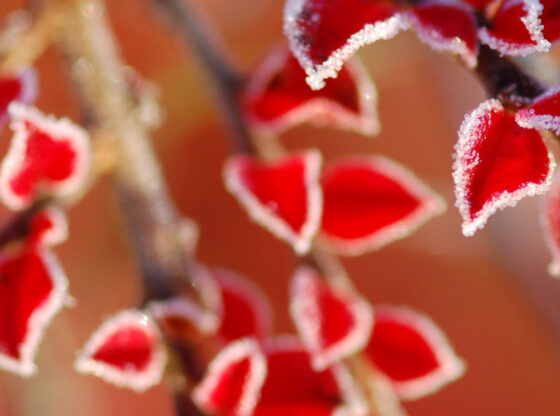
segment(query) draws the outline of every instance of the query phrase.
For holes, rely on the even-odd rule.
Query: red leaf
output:
[[[65,275],[54,256],[49,251],[24,247],[23,250],[3,255],[0,259],[0,330],[0,368],[25,376],[32,375],[36,370],[33,360],[45,329],[53,318],[63,306],[68,297],[68,283]]]
[[[328,166],[323,173],[322,180],[324,200],[321,235],[336,252],[348,255],[358,255],[370,250],[375,250],[399,238],[405,237],[429,219],[445,210],[445,204],[441,198],[434,193],[403,167],[383,157],[368,157],[346,158]]]
[[[321,89],[325,84],[325,78],[335,78],[342,67],[344,62],[362,46],[379,40],[392,38],[400,31],[409,27],[406,19],[400,14],[397,6],[391,2],[382,0],[375,1],[367,0],[288,0],[285,7],[284,28],[289,40],[291,49],[305,70],[308,75],[307,82],[314,89]]]
[[[459,56],[468,67],[473,68],[476,64],[478,50],[477,27],[472,9],[465,4],[451,0],[429,0],[413,7],[409,16],[420,39],[438,51],[446,51]]]
[[[43,246],[52,246],[57,245],[65,241],[68,237],[68,226],[66,218],[62,210],[53,206],[50,206],[36,214],[31,221],[29,235],[27,241],[29,244]]]
[[[58,120],[44,116],[37,110],[14,103],[8,108],[13,119],[11,126],[15,133],[8,153],[2,164],[0,172],[0,196],[11,209],[21,209],[27,206],[41,195],[47,194],[59,197],[68,196],[77,191],[83,183],[88,170],[90,153],[87,133],[66,119]]]
[[[557,0],[539,0],[543,6],[543,11],[541,16],[541,20],[543,25],[543,32],[545,39],[551,42],[556,42],[560,37],[560,2]]]
[[[25,104],[30,104],[35,100],[38,88],[37,72],[32,68],[28,68],[21,71],[17,74],[9,75],[4,75],[0,80],[0,129],[9,118],[8,108],[11,103],[15,101]]]
[[[348,386],[340,386],[338,376],[346,375],[344,382],[352,379],[339,367],[321,372],[314,371],[311,366],[311,358],[296,337],[284,337],[269,340],[263,346],[267,358],[268,370],[266,379],[262,388],[260,398],[256,406],[254,416],[275,416],[281,413],[286,414],[318,416],[345,414],[350,409],[363,409],[363,403],[351,402],[347,390]]]
[[[479,37],[481,41],[502,54],[514,56],[524,56],[531,53],[548,51],[551,45],[543,36],[542,30],[543,28],[539,17],[542,12],[542,6],[538,0],[505,0],[496,13],[490,20],[490,27],[484,27],[479,30]]]
[[[349,289],[341,287],[331,288],[312,268],[304,267],[296,271],[291,290],[291,311],[294,322],[302,340],[312,358],[312,365],[315,370],[324,370],[332,364],[363,349],[370,338],[373,321],[373,313],[371,307],[365,300]]]
[[[99,328],[93,334],[76,360],[75,367],[78,372],[95,375],[116,386],[129,388],[139,392],[147,389],[159,383],[165,366],[166,356],[157,327],[144,313],[134,310],[125,310],[110,318]]]
[[[202,309],[195,303],[187,299],[177,297],[164,300],[151,302],[148,307],[149,312],[166,335],[175,339],[191,341],[195,335],[202,336],[213,335],[216,331],[220,324],[219,318],[214,314],[208,311]]]
[[[544,197],[542,206],[541,221],[544,231],[545,238],[553,258],[548,268],[549,273],[556,277],[560,277],[560,181],[557,176],[551,189]]]
[[[248,416],[252,414],[267,373],[266,359],[256,341],[248,338],[229,343],[211,362],[204,378],[193,391],[192,396],[195,403],[206,413]]]
[[[268,229],[279,238],[288,242],[293,246],[295,251],[301,254],[307,252],[319,225],[322,207],[322,198],[318,179],[321,161],[320,154],[316,151],[308,151],[304,153],[288,156],[272,163],[261,162],[250,156],[237,156],[232,158],[227,162],[224,172],[224,177],[227,189],[233,194],[247,211],[251,218]]]
[[[406,308],[398,307],[380,306],[375,308],[375,321],[372,338],[366,350],[366,354],[377,368],[389,377],[392,382],[396,392],[402,399],[412,400],[434,392],[446,384],[460,377],[464,371],[464,364],[455,354],[442,332],[427,317]]]
[[[220,316],[220,322],[217,332],[223,341],[227,342],[244,337],[254,337],[258,339],[263,339],[269,335],[271,331],[272,317],[272,311],[267,299],[260,289],[250,281],[243,277],[228,270],[213,268],[211,271],[212,276],[216,281],[220,289],[222,304],[222,308]]]
[[[551,88],[543,94],[536,98],[530,106],[517,112],[515,118],[516,122],[522,127],[538,129],[550,130],[556,133],[557,135],[560,134],[560,86],[556,86]]]
[[[286,47],[280,47],[275,49],[262,60],[250,76],[242,97],[247,117],[259,127],[278,134],[298,124],[308,121],[316,125],[327,125],[356,131],[365,135],[375,135],[379,130],[376,107],[377,92],[367,73],[357,60],[351,60],[340,72],[337,79],[320,91],[311,91],[305,81],[306,74],[301,66]]]
[[[478,108],[467,115],[461,126],[456,151],[453,176],[456,188],[457,205],[463,218],[463,233],[467,236],[473,235],[477,229],[482,228],[489,217],[499,209],[514,205],[524,197],[538,195],[548,190],[555,163],[539,132],[533,129],[525,129],[516,124],[514,116],[505,110],[499,101],[493,99],[480,104]]]

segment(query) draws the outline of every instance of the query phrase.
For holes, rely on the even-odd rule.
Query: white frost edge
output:
[[[433,191],[421,181],[410,171],[401,165],[384,156],[376,155],[369,157],[365,156],[347,157],[334,162],[326,167],[323,176],[330,175],[340,167],[345,168],[350,164],[368,167],[377,172],[382,174],[401,185],[412,195],[420,201],[419,207],[400,221],[381,229],[369,236],[351,240],[340,238],[321,230],[320,235],[321,240],[326,243],[328,249],[340,255],[349,256],[358,256],[370,251],[378,250],[395,241],[411,234],[432,218],[445,212],[447,207],[444,199]]]
[[[432,320],[425,315],[406,307],[383,305],[375,307],[374,312],[381,322],[384,315],[389,316],[391,321],[397,321],[405,325],[413,328],[416,332],[420,333],[431,348],[439,364],[438,368],[432,372],[424,376],[411,381],[399,382],[391,380],[397,394],[402,400],[414,400],[437,391],[447,384],[461,377],[464,373],[466,369],[466,365],[464,361],[458,357],[449,343],[445,335],[435,324]]]
[[[290,313],[304,345],[312,357],[312,366],[314,370],[321,371],[327,369],[330,365],[340,361],[344,358],[352,355],[365,348],[370,338],[374,320],[372,307],[363,298],[358,295],[340,287],[329,287],[334,296],[346,302],[349,311],[354,317],[355,325],[345,337],[327,348],[323,346],[319,333],[322,322],[320,309],[315,295],[317,287],[322,283],[314,270],[308,267],[300,267],[295,273],[292,281]]]
[[[560,115],[553,115],[545,114],[537,115],[531,107],[519,110],[515,115],[515,119],[518,125],[522,127],[549,130],[553,131],[558,135],[560,135]],[[548,89],[546,92],[540,95],[533,100],[533,105],[544,99],[548,98],[555,95],[560,94],[560,85],[558,85]]]
[[[373,24],[367,24],[359,31],[350,36],[347,40],[345,45],[332,53],[327,60],[318,65],[314,65],[307,56],[305,48],[301,47],[298,38],[300,34],[297,23],[297,18],[307,0],[287,0],[284,11],[284,32],[288,38],[291,50],[307,73],[307,82],[313,90],[324,88],[326,78],[336,78],[338,72],[342,67],[345,61],[364,45],[372,43],[378,40],[384,40],[389,39],[395,36],[401,31],[409,28],[409,24],[406,18],[402,15],[398,13],[387,19]]]
[[[154,301],[150,302],[147,307],[147,311],[156,321],[163,320],[171,316],[177,316],[187,321],[201,333],[207,335],[212,335],[218,329],[220,320],[215,314],[203,310],[193,302],[182,298],[173,298],[168,300]]]
[[[468,68],[473,68],[477,65],[478,43],[475,50],[471,51],[464,40],[458,37],[448,38],[444,37],[439,32],[429,25],[425,25],[415,14],[412,8],[406,15],[420,40],[428,45],[434,50],[440,52],[447,52],[458,56]],[[435,5],[447,5],[452,6],[465,12],[470,14],[472,21],[474,30],[476,30],[476,24],[473,13],[472,8],[465,3],[461,3],[450,0],[430,0],[420,4],[416,7],[421,7]]]
[[[500,8],[501,10],[515,6],[523,2],[523,8],[527,14],[521,19],[528,31],[532,40],[537,44],[517,44],[505,41],[492,35],[486,27],[479,28],[478,35],[480,40],[491,48],[497,50],[501,55],[518,56],[525,56],[532,53],[541,52],[547,52],[551,47],[551,43],[543,37],[543,26],[539,17],[542,13],[543,7],[538,0],[507,0]]]
[[[331,126],[351,131],[367,136],[376,136],[380,131],[380,124],[377,111],[377,91],[373,82],[368,73],[356,57],[347,61],[347,68],[356,88],[359,102],[359,113],[357,114],[331,99],[319,96],[311,99],[302,105],[271,121],[262,120],[256,115],[251,112],[247,112],[247,116],[251,123],[261,130],[269,131],[274,134],[278,135],[297,125],[307,122],[318,127]],[[291,52],[283,47],[279,47],[265,58],[259,65],[250,79],[245,91],[246,96],[249,100],[262,95],[271,79],[284,67],[286,61],[290,56]]]
[[[267,363],[266,358],[256,340],[252,338],[245,338],[233,342],[229,344],[222,350],[218,354],[209,365],[205,377],[192,391],[192,399],[197,406],[207,412],[214,413],[221,410],[214,407],[211,399],[212,393],[221,381],[222,373],[228,369],[230,365],[240,362],[248,358],[250,362],[249,373],[245,379],[241,395],[238,402],[235,414],[239,416],[250,416],[252,413],[260,397],[260,392],[267,375]]]
[[[291,244],[297,254],[306,254],[311,249],[311,242],[320,225],[323,201],[322,192],[319,179],[322,158],[320,152],[316,150],[309,150],[305,152],[287,156],[286,159],[298,157],[304,157],[305,175],[305,186],[307,190],[307,218],[301,230],[297,235],[286,222],[266,208],[245,186],[239,174],[239,167],[250,160],[256,161],[246,156],[234,156],[227,161],[224,170],[224,180],[227,190],[235,196],[246,209],[249,217],[267,229],[275,236]]]
[[[42,305],[33,311],[28,321],[28,327],[26,336],[19,349],[20,355],[20,359],[15,359],[11,357],[0,353],[0,368],[12,372],[21,376],[28,377],[34,375],[37,370],[34,362],[34,358],[45,331],[53,318],[65,305],[68,298],[68,280],[65,274],[53,253],[44,248],[36,252],[41,259],[53,284],[53,288],[47,298]]]
[[[118,387],[126,387],[138,392],[142,392],[158,384],[161,380],[167,359],[166,353],[161,342],[161,337],[156,324],[144,313],[133,309],[129,309],[120,312],[106,320],[91,336],[76,359],[74,367],[77,372],[85,374],[91,374]],[[127,372],[92,358],[93,356],[110,336],[114,334],[121,326],[133,326],[148,332],[154,341],[151,360],[146,369],[140,372]]]
[[[60,208],[53,206],[48,206],[36,215],[47,215],[53,225],[41,235],[39,240],[39,244],[50,247],[61,243],[67,240],[68,236],[68,223],[65,214]]]
[[[553,174],[556,164],[552,153],[548,150],[549,166],[549,172],[544,183],[540,185],[530,183],[513,192],[504,191],[485,202],[476,218],[471,219],[469,202],[466,195],[467,183],[470,178],[472,170],[482,161],[478,156],[472,157],[473,161],[467,165],[464,160],[473,152],[474,147],[481,138],[476,135],[482,124],[481,119],[493,111],[505,111],[502,105],[497,99],[491,99],[482,103],[475,109],[466,115],[459,130],[459,139],[455,147],[453,170],[453,178],[455,185],[456,205],[463,219],[462,230],[464,235],[468,237],[473,235],[478,229],[482,229],[491,215],[507,207],[513,207],[521,200],[526,197],[539,195],[545,192],[550,188]]]
[[[223,268],[210,268],[213,271],[212,276],[215,280],[220,288],[224,288],[236,294],[247,302],[255,312],[256,316],[259,333],[254,336],[266,336],[271,333],[273,318],[273,313],[269,302],[263,291],[253,282],[237,273]]]
[[[68,196],[77,191],[84,182],[90,166],[90,156],[89,137],[87,132],[66,118],[58,120],[53,116],[46,116],[34,107],[30,107],[14,102],[9,105],[8,111],[12,119],[10,126],[14,132],[11,144],[7,154],[0,167],[0,197],[7,206],[15,211],[25,208],[30,202],[12,192],[10,182],[14,175],[19,174],[19,169],[25,158],[25,152],[29,137],[24,121],[28,120],[40,130],[47,132],[53,140],[68,140],[75,150],[76,158],[74,173],[67,179],[56,183],[42,182],[42,188],[60,197]]]
[[[21,84],[21,90],[19,96],[11,102],[20,102],[23,104],[29,104],[33,102],[36,98],[38,93],[38,76],[36,71],[33,67],[29,67],[20,71],[16,76]],[[2,127],[6,121],[10,118],[9,113],[7,113],[0,116],[0,127]]]

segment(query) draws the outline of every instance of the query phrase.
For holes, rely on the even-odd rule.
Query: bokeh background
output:
[[[486,97],[474,77],[455,62],[428,49],[409,33],[363,48],[360,55],[378,87],[382,133],[373,139],[338,131],[299,126],[281,137],[288,149],[321,148],[327,160],[341,155],[382,153],[406,165],[445,197],[448,204],[448,213],[431,221],[410,237],[369,255],[343,260],[359,289],[374,303],[409,305],[431,316],[446,333],[459,355],[468,362],[466,376],[432,396],[405,404],[412,416],[452,415],[456,416],[525,415],[554,416],[560,414],[560,283],[545,274],[549,257],[540,230],[537,199],[521,203],[517,208],[494,216],[486,229],[467,239],[461,235],[459,214],[455,208],[451,176],[452,154],[457,129],[464,115]],[[154,17],[147,0],[108,0],[109,13],[126,61],[161,89],[161,103],[167,119],[152,138],[172,193],[182,213],[194,219],[202,230],[198,253],[204,263],[234,269],[256,282],[270,296],[275,312],[275,333],[294,332],[287,313],[287,287],[295,263],[289,249],[252,222],[224,189],[220,171],[229,151],[227,137],[212,91],[192,54]],[[110,181],[104,178],[69,214],[71,238],[56,250],[67,273],[77,305],[56,316],[36,357],[40,372],[30,380],[0,372],[0,416],[71,416],[173,415],[173,409],[166,382],[141,395],[109,385],[93,377],[75,374],[72,367],[76,352],[106,316],[137,303],[140,292],[138,276]],[[282,0],[197,0],[224,39],[230,54],[244,70],[276,43],[282,42]],[[79,106],[68,79],[64,61],[51,49],[36,63],[42,80],[38,106],[46,112],[80,119]],[[1,0],[0,19],[23,4],[23,0]],[[4,154],[10,136],[7,128],[0,135],[0,149]],[[553,69],[560,58],[555,51],[549,63]],[[1,208],[0,221],[6,221],[11,213]]]

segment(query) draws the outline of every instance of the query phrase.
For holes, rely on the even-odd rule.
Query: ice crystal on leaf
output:
[[[437,390],[446,384],[460,377],[464,371],[464,363],[456,355],[443,334],[432,321],[423,315],[406,308],[390,306],[378,306],[374,308],[375,320],[372,336],[365,350],[366,355],[376,367],[390,379],[396,392],[400,398],[411,400],[427,395]]]
[[[264,163],[253,157],[241,155],[230,158],[226,165],[224,172],[224,177],[227,189],[233,194],[247,211],[251,218],[268,229],[279,238],[290,243],[298,254],[305,253],[310,249],[311,241],[319,226],[322,208],[322,198],[319,182],[319,172],[321,164],[321,156],[316,150],[288,156],[270,163]]]
[[[358,255],[370,250],[378,249],[395,240],[407,236],[425,222],[445,210],[445,204],[443,200],[403,167],[383,156],[363,157],[344,158],[327,166],[322,174],[321,183],[323,191],[324,203],[321,230],[322,239],[337,253],[348,255]]]
[[[457,205],[463,218],[463,233],[467,236],[473,235],[477,229],[482,228],[489,217],[499,209],[516,205],[518,201],[525,197],[541,194],[548,190],[555,165],[552,155],[547,148],[541,135],[537,130],[524,128],[516,123],[514,115],[507,111],[498,100],[492,99],[479,105],[479,107],[467,115],[459,131],[459,140],[456,146],[456,151],[453,175],[456,188]]]
[[[135,310],[125,310],[110,318],[99,328],[92,335],[76,360],[75,367],[78,372],[92,374],[120,387],[126,387],[139,392],[143,391],[159,383],[161,379],[166,361],[166,356],[157,326],[146,314]]]
[[[303,342],[311,355],[313,368],[317,370],[323,370],[332,364],[363,349],[369,340],[373,323],[373,312],[370,305],[362,298],[351,290],[341,287],[332,288],[312,269],[304,267],[297,270],[293,280],[291,291],[291,311],[293,319]]]
[[[377,117],[377,92],[366,71],[356,59],[350,61],[340,72],[338,78],[320,91],[312,91],[305,82],[306,74],[297,61],[284,45],[270,52],[256,67],[250,75],[249,80],[243,91],[242,100],[247,117],[255,126],[278,134],[295,125],[305,122],[310,122],[318,126],[326,125],[356,131],[365,135],[375,135],[379,130],[379,123]]]
[[[87,133],[67,119],[56,120],[52,116],[46,117],[37,110],[13,102],[8,109],[12,119],[11,126],[15,133],[7,155],[2,163],[0,170],[0,196],[6,205],[13,209],[23,209],[40,196],[66,197],[78,191],[83,184],[89,168],[90,156],[89,141]]]

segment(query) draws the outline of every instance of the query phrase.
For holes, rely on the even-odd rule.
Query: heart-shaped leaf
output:
[[[478,50],[477,27],[472,8],[462,2],[446,0],[429,0],[421,3],[413,7],[409,15],[418,37],[434,49],[438,51],[445,51],[458,56],[468,67],[472,68],[476,65]]]
[[[78,372],[95,375],[110,383],[120,387],[125,387],[140,392],[152,387],[160,382],[166,362],[166,356],[158,329],[154,322],[145,314],[136,310],[125,310],[110,318],[92,334],[76,361],[75,367]]]
[[[517,56],[524,56],[531,53],[549,51],[551,44],[544,37],[542,32],[543,28],[540,18],[543,8],[539,0],[505,0],[500,6],[496,13],[490,19],[490,26],[479,28],[479,40],[504,55]]]
[[[324,370],[334,363],[363,349],[369,340],[373,323],[373,313],[371,307],[365,300],[348,288],[330,286],[312,269],[308,267],[303,267],[297,270],[292,283],[291,292],[291,311],[294,322],[304,344],[311,355],[313,368],[317,370]]]
[[[90,154],[88,136],[86,132],[66,119],[57,120],[52,117],[45,117],[36,109],[12,103],[8,109],[12,118],[11,126],[15,133],[8,153],[3,162],[0,171],[0,196],[6,205],[13,209],[22,209],[29,205],[37,198],[43,195],[62,197],[68,196],[76,192],[84,182],[89,166]]]
[[[309,122],[320,126],[324,125],[351,130],[367,135],[375,135],[379,130],[379,123],[377,117],[377,92],[366,71],[356,59],[350,60],[339,73],[337,78],[320,91],[312,91],[305,81],[306,74],[299,63],[286,47],[282,46],[273,50],[257,65],[243,91],[242,99],[248,119],[259,128],[278,134],[300,123]]]
[[[411,400],[432,393],[446,384],[460,377],[463,373],[465,368],[464,364],[455,354],[444,335],[430,319],[418,313],[402,307],[379,306],[374,309],[375,317],[375,322],[372,336],[365,352],[376,368],[388,376],[400,398]]]
[[[329,165],[323,173],[321,182],[323,187],[324,203],[321,230],[322,239],[337,253],[348,255],[358,255],[370,250],[378,249],[395,240],[407,236],[425,222],[445,210],[445,202],[403,167],[381,156],[346,158]]]
[[[64,305],[68,295],[68,282],[54,255],[47,250],[33,247],[21,246],[21,250],[1,255],[0,264],[0,368],[25,376],[32,375],[36,370],[33,360],[39,344],[43,337],[44,331],[52,319]]]
[[[397,5],[389,1],[381,0],[377,1],[363,0],[288,0],[285,7],[284,18],[284,30],[289,40],[291,49],[294,54],[307,73],[307,83],[314,89],[321,89],[325,84],[325,78],[335,78],[346,60],[364,45],[372,43],[378,40],[391,38],[401,31],[407,29],[408,21],[399,11]]]
[[[266,359],[257,342],[250,337],[230,343],[211,361],[204,378],[193,390],[192,397],[195,403],[204,411],[211,414],[227,414],[237,416],[247,416],[251,415],[258,400],[262,386],[267,375],[267,366]]]
[[[322,196],[318,180],[321,161],[320,154],[316,151],[308,151],[301,154],[291,155],[271,163],[264,163],[252,157],[243,155],[230,158],[227,163],[224,172],[224,177],[227,189],[236,197],[252,219],[262,225],[279,238],[290,243],[296,252],[301,254],[308,251],[319,226],[322,208]]]
[[[515,121],[514,116],[504,109],[499,101],[493,99],[480,104],[478,108],[467,115],[461,126],[456,151],[453,176],[458,207],[463,218],[463,234],[470,236],[483,227],[489,217],[499,209],[514,205],[524,197],[538,195],[548,190],[555,164],[538,130],[521,128]]]

